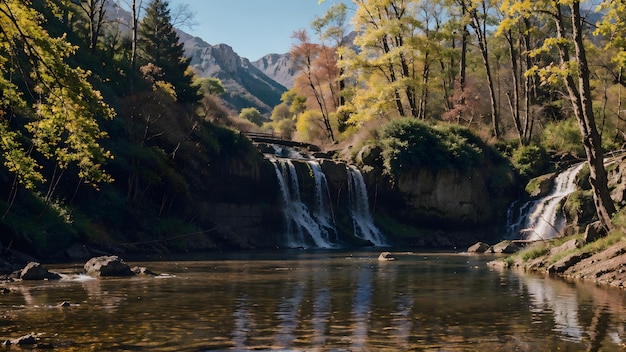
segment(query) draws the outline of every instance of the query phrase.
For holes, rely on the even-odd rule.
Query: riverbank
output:
[[[556,275],[567,279],[594,282],[600,285],[626,289],[626,239],[622,232],[616,232],[605,237],[586,244],[579,236],[571,236],[548,241],[541,241],[533,243],[520,252],[505,258],[489,262],[488,266],[506,268],[548,275]]]

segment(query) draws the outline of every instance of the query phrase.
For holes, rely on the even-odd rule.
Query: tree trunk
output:
[[[582,20],[580,14],[579,1],[574,1],[569,5],[571,13],[572,30],[578,73],[578,85],[570,74],[565,77],[565,82],[580,129],[590,171],[590,181],[594,195],[594,201],[598,217],[605,229],[610,231],[614,227],[611,221],[611,216],[617,211],[611,198],[607,183],[607,173],[604,167],[604,160],[600,137],[595,122],[591,98],[590,79],[590,74],[583,41],[582,30]],[[557,14],[556,18],[557,34],[559,39],[565,39],[565,27],[561,7],[556,5]],[[564,66],[571,60],[566,45],[559,45],[562,66]]]

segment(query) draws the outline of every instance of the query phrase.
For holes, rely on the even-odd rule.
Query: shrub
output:
[[[581,157],[585,157],[585,151],[581,141],[582,139],[580,130],[575,119],[571,118],[564,121],[557,121],[549,123],[544,130],[541,139],[542,146],[547,149],[551,149],[560,152],[569,152],[576,156]]]
[[[548,155],[543,147],[535,145],[529,145],[527,146],[523,146],[514,151],[512,155],[512,162],[515,168],[518,170],[519,174],[525,177],[530,178],[540,175],[544,172],[548,163]]]
[[[412,168],[449,169],[455,170],[461,173],[466,173],[475,167],[483,164],[486,158],[496,154],[468,129],[457,125],[446,125],[442,127],[432,127],[413,119],[398,119],[392,121],[384,126],[381,143],[383,160],[386,170],[393,175]]]

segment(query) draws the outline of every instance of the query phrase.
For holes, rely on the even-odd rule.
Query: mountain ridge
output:
[[[240,56],[227,44],[223,43],[212,45],[200,38],[179,30],[178,33],[181,41],[184,45],[186,55],[191,58],[190,66],[199,77],[211,77],[220,79],[227,91],[220,96],[229,108],[237,112],[246,107],[255,107],[263,114],[267,115],[271,114],[273,107],[280,104],[280,96],[292,86],[296,72],[290,69],[289,54],[269,54],[254,62]]]

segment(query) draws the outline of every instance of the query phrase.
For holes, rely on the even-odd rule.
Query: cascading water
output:
[[[335,247],[331,240],[332,236],[336,238],[336,230],[333,224],[324,214],[327,208],[323,206],[318,206],[312,214],[309,208],[301,201],[300,190],[296,170],[290,159],[272,159],[276,172],[283,201],[287,237],[286,246],[293,248],[306,248],[311,246],[321,248],[331,248]],[[319,189],[316,175],[316,195],[323,193],[321,179]],[[316,169],[312,168],[315,176]],[[320,195],[320,199],[324,198]]]
[[[542,198],[536,200],[532,200],[518,207],[514,204],[509,210],[507,215],[508,219],[508,238],[522,238],[528,240],[543,240],[556,237],[562,230],[565,224],[565,219],[557,210],[562,200],[576,190],[575,178],[578,173],[583,167],[585,163],[580,163],[569,168],[558,175],[554,181],[553,189],[549,194]]]
[[[348,166],[347,170],[349,177],[350,201],[351,213],[355,235],[360,238],[369,241],[376,246],[387,246],[384,236],[378,229],[373,222],[369,207],[369,201],[365,182],[359,169],[354,166]]]
[[[312,160],[307,161],[312,171],[315,182],[315,203],[313,209],[313,217],[322,228],[327,229],[329,235],[336,235],[331,240],[337,241],[335,222],[330,194],[326,177],[318,161]]]

